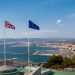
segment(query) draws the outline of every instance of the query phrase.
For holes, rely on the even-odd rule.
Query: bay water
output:
[[[27,61],[28,60],[28,56],[27,51],[28,53],[28,47],[26,46],[27,47],[22,47],[18,46],[14,47],[10,44],[8,45],[6,45],[6,50],[7,54],[6,52],[6,58],[9,59],[16,58],[21,61]],[[30,61],[37,62],[46,62],[48,60],[49,56],[42,56],[34,55],[30,55]],[[30,49],[31,54],[32,53],[39,50],[59,50],[56,48],[43,47],[31,46]],[[0,59],[3,59],[4,57],[4,47],[2,43],[0,46]]]

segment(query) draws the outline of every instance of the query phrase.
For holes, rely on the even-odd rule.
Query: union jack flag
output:
[[[5,28],[6,28],[14,29],[15,31],[15,26],[10,23],[7,21],[5,21]]]

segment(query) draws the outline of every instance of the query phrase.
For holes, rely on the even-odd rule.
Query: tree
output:
[[[43,67],[47,67],[48,68],[55,65],[61,65],[63,61],[63,60],[62,56],[58,55],[60,56],[56,56],[54,55],[48,59],[48,62],[43,65]]]
[[[65,57],[63,62],[63,66],[66,67],[70,67],[72,64],[72,60],[70,58],[66,57]]]
[[[52,57],[48,59],[48,63],[52,63],[52,65],[58,64],[58,65],[62,64],[63,60],[62,56],[58,55],[60,56],[57,56],[53,55]]]

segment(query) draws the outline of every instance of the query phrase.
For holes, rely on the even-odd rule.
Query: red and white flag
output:
[[[5,28],[8,28],[15,29],[15,26],[10,23],[7,21],[5,21]]]

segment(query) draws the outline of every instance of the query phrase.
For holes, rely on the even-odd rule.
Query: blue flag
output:
[[[40,30],[39,26],[38,26],[35,24],[30,20],[29,21],[29,28],[36,29],[36,30]]]

